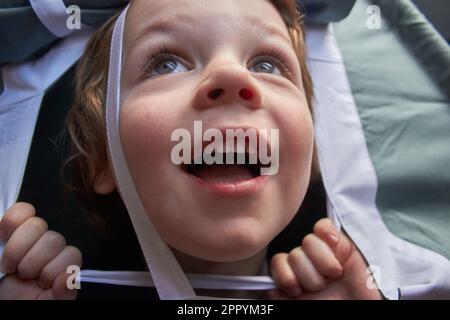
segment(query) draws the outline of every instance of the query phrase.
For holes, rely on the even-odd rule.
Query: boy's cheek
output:
[[[293,170],[303,170],[309,167],[312,161],[312,157],[314,142],[314,131],[311,116],[305,113],[302,115],[295,116],[294,113],[290,113],[292,118],[284,118],[280,123],[279,154],[280,152],[280,164]]]
[[[120,132],[124,153],[133,176],[144,176],[148,177],[156,175],[163,175],[162,172],[166,172],[173,164],[171,158],[171,151],[173,147],[173,143],[171,140],[172,133],[179,127],[183,127],[182,120],[174,110],[179,108],[176,106],[167,107],[165,99],[146,95],[137,94],[134,98],[130,97],[122,102],[120,125]]]
[[[314,135],[312,123],[309,114],[304,113],[303,116],[297,112],[298,116],[291,119],[286,119],[280,124],[283,128],[280,132],[280,175],[278,181],[280,189],[283,190],[283,195],[292,208],[290,209],[298,209],[306,193],[309,184],[312,161],[314,140]]]

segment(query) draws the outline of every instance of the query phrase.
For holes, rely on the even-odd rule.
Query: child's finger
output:
[[[330,248],[334,248],[337,244],[339,239],[339,232],[332,222],[329,218],[324,218],[316,222],[314,226],[314,230],[313,233],[321,239],[326,243],[327,243]]]
[[[303,288],[311,292],[318,291],[325,289],[327,283],[325,279],[316,269],[311,261],[308,257],[304,252],[301,247],[295,247],[289,254],[288,258],[288,262],[292,269],[296,275],[298,280]]]
[[[291,296],[290,296],[283,291],[279,289],[272,289],[274,290],[270,290],[266,291],[263,295],[263,299],[268,300],[291,300],[296,299]]]
[[[32,280],[24,281],[21,280],[14,275],[8,275],[1,280],[0,291],[0,300],[16,300],[20,299],[29,300],[34,300],[39,295],[42,290],[36,286],[35,281]]]
[[[52,288],[45,290],[41,292],[37,298],[37,300],[55,300],[52,290]]]
[[[66,244],[65,238],[60,234],[54,231],[46,231],[42,237],[37,241],[20,262],[18,266],[18,275],[22,280],[33,279],[38,277],[44,267],[63,250]]]
[[[301,294],[302,290],[300,285],[295,274],[291,268],[287,260],[289,254],[285,253],[278,253],[272,257],[271,262],[271,270],[272,276],[277,286],[291,296],[295,297]]]
[[[77,290],[75,289],[69,289],[67,282],[68,279],[71,275],[64,272],[57,277],[53,285],[52,290],[54,298],[58,300],[72,300],[76,299],[77,295]]]
[[[343,268],[338,261],[335,256],[333,252],[327,244],[314,234],[308,234],[303,240],[302,244],[302,248],[304,252],[308,257],[319,272],[319,273],[328,278],[332,279],[336,279],[341,276],[343,272]]]
[[[35,211],[34,207],[30,204],[22,202],[18,202],[11,206],[5,213],[3,217],[0,221],[0,241],[6,242],[10,237],[15,230],[25,221],[29,218],[35,216]]]
[[[77,289],[69,289],[67,285],[67,280],[70,275],[69,274],[61,273],[56,279],[52,287],[44,291],[39,295],[38,300],[72,300],[76,299],[77,295]]]
[[[40,274],[38,279],[38,283],[41,288],[50,288],[54,282],[57,277],[62,273],[66,272],[68,266],[75,265],[81,268],[82,262],[82,255],[80,251],[75,247],[71,246],[67,246],[53,259],[43,268]]]
[[[47,223],[42,219],[38,217],[30,217],[15,230],[6,244],[0,264],[1,271],[8,273],[15,273],[18,264],[26,254],[47,230]]]
[[[315,224],[314,229],[314,234],[328,244],[333,251],[335,256],[339,262],[342,266],[346,263],[354,247],[353,244],[347,236],[342,232],[338,232],[336,228],[332,223],[330,219],[321,219]]]

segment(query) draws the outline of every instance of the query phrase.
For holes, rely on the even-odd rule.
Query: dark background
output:
[[[450,42],[450,0],[413,0],[413,1],[427,18],[441,34],[446,40]]]

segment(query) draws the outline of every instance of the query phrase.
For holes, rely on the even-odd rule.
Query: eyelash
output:
[[[295,78],[291,67],[289,63],[285,63],[284,61],[289,61],[289,60],[285,53],[275,48],[268,50],[264,50],[255,55],[252,61],[256,59],[267,58],[275,62],[275,64],[280,70],[283,75],[291,80]],[[180,53],[176,50],[169,48],[164,44],[160,45],[157,51],[149,57],[149,61],[145,66],[142,73],[141,77],[144,79],[148,77],[149,73],[155,66],[159,62],[163,59],[171,57],[175,58],[179,60]]]
[[[267,58],[271,60],[279,67],[282,74],[286,77],[292,80],[294,79],[294,75],[292,71],[291,65],[288,63],[289,59],[285,53],[277,48],[272,48],[272,49],[259,52],[252,60],[256,59]]]
[[[142,79],[146,79],[151,71],[155,66],[158,62],[160,62],[163,58],[167,58],[172,57],[176,58],[179,60],[178,56],[182,55],[176,51],[170,48],[167,48],[166,44],[162,43],[164,44],[160,45],[157,51],[149,57],[148,61],[149,61],[145,66],[142,73],[141,77]]]

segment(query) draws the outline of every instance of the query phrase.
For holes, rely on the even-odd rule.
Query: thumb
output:
[[[53,285],[53,289],[52,291],[54,295],[55,299],[62,300],[72,300],[76,299],[77,295],[77,290],[74,288],[69,288],[68,281],[69,277],[73,275],[65,273],[61,273],[56,279]]]
[[[315,225],[314,228],[314,233],[328,245],[332,250],[336,258],[342,266],[347,262],[351,255],[353,251],[356,248],[353,243],[343,230],[338,231],[330,219],[327,218],[319,220]]]
[[[349,259],[352,253],[356,248],[354,244],[343,230],[341,230],[338,234],[338,241],[334,248],[332,248],[333,252],[334,252],[337,259],[343,267]]]
[[[55,280],[52,287],[46,290],[39,296],[39,300],[72,300],[76,299],[77,295],[77,289],[70,289],[67,283],[68,279],[71,275],[66,273],[61,273]]]

